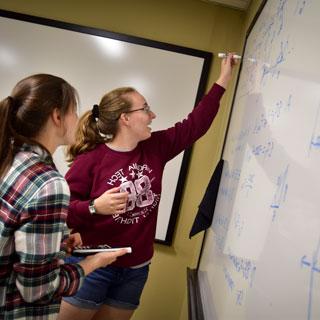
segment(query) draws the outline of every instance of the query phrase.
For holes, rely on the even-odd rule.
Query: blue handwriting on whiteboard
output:
[[[274,144],[272,140],[271,140],[264,144],[254,145],[253,145],[252,149],[252,153],[256,156],[263,156],[264,158],[271,157],[273,152]]]
[[[250,126],[245,128],[241,129],[241,131],[236,136],[232,138],[232,141],[236,143],[235,144],[234,150],[232,150],[232,153],[234,153],[240,152],[244,149],[246,141],[250,134],[251,130]]]
[[[280,74],[280,65],[284,62],[286,61],[287,55],[291,53],[291,51],[289,48],[289,44],[288,40],[284,41],[281,41],[280,46],[280,50],[275,60],[272,64],[265,63],[262,67],[262,72],[261,83],[262,85],[266,84],[267,76],[269,76],[274,79],[278,79]]]
[[[256,265],[252,261],[237,257],[237,256],[228,253],[228,257],[232,263],[235,268],[237,272],[242,274],[243,278],[249,282],[250,287],[252,287],[254,278],[254,275],[256,271]]]
[[[231,170],[225,170],[224,175],[224,176],[226,179],[230,179],[236,181],[238,181],[240,177],[241,171],[241,169],[232,169],[234,170],[229,171]]]
[[[303,14],[305,7],[307,2],[310,2],[306,0],[297,0],[297,3],[295,11],[296,14],[301,15]]]
[[[225,266],[223,269],[226,281],[227,281],[227,284],[231,291],[232,291],[235,285],[230,273],[229,272]]]
[[[255,121],[255,124],[253,128],[253,134],[258,134],[259,132],[267,127],[268,123],[267,119],[264,113],[262,113],[259,118],[258,117]]]
[[[292,97],[291,93],[288,97],[287,101],[281,100],[281,99],[276,102],[275,106],[269,109],[268,112],[268,119],[270,123],[274,123],[277,119],[279,119],[281,115],[285,112],[286,112],[290,111],[292,102]]]
[[[224,247],[225,239],[225,234],[220,234],[215,232],[214,235],[215,242],[217,246],[217,247],[220,251],[221,253]]]
[[[308,298],[308,312],[307,310],[308,315],[307,320],[311,320],[312,316],[312,308],[313,298],[314,282],[315,272],[316,274],[320,273],[320,269],[318,265],[318,261],[320,245],[320,241],[319,239],[316,249],[313,254],[312,261],[309,260],[306,255],[303,256],[300,261],[301,268],[305,269],[306,268],[310,269],[309,289]]]
[[[284,203],[286,199],[286,196],[288,188],[287,179],[288,181],[288,173],[289,165],[287,165],[287,166],[283,173],[280,174],[277,179],[277,188],[275,193],[273,199],[272,203],[270,207],[271,207],[273,213],[273,217],[272,220],[274,220],[276,216],[276,214],[280,207],[282,203]]]
[[[284,16],[285,6],[287,2],[287,0],[280,0],[279,5],[277,9],[276,15],[278,18],[279,24],[278,35],[279,35],[283,28],[284,22]]]
[[[228,229],[229,219],[227,217],[223,216],[216,215],[214,219],[213,224],[214,227],[220,227],[226,230]]]
[[[248,174],[248,176],[244,178],[244,180],[241,185],[240,188],[240,190],[244,191],[246,196],[248,196],[250,190],[252,190],[254,185],[254,180],[255,174]]]
[[[236,294],[236,304],[241,305],[242,305],[243,300],[244,296],[244,294],[243,290],[238,290]]]
[[[319,120],[320,108],[320,104],[317,109],[317,111],[313,127],[313,130],[310,143],[309,146],[309,156],[312,149],[320,149],[320,135]]]
[[[231,188],[224,186],[222,186],[219,191],[219,195],[220,195],[225,198],[228,202],[232,201],[234,193],[234,189],[236,188],[232,187]]]
[[[269,108],[268,108],[266,113],[261,113],[255,120],[252,132],[254,134],[258,134],[266,128],[267,128],[270,123],[274,123],[276,120],[280,119],[283,114],[291,110],[292,100],[292,94],[289,94],[288,98],[285,100],[281,99],[277,101],[276,101],[275,105]]]
[[[234,228],[235,228],[237,232],[237,236],[240,237],[244,226],[244,220],[239,213],[236,213],[235,215],[234,224]]]

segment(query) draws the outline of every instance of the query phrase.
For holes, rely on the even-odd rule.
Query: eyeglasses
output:
[[[149,113],[151,111],[151,107],[148,105],[146,105],[142,108],[137,109],[133,110],[130,110],[125,113],[131,113],[137,111],[143,111],[147,113]]]

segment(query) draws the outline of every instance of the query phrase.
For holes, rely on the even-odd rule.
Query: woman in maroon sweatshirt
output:
[[[99,105],[94,105],[92,110],[85,113],[79,121],[76,143],[69,148],[69,158],[73,163],[66,176],[71,192],[71,200],[67,223],[70,228],[81,234],[84,245],[97,246],[105,243],[112,247],[132,247],[132,253],[121,257],[110,266],[99,269],[87,276],[82,287],[75,296],[64,299],[61,308],[59,319],[118,319],[122,320],[130,319],[134,311],[138,307],[141,294],[148,275],[149,265],[152,257],[158,210],[161,194],[163,170],[167,162],[189,147],[198,139],[206,133],[219,109],[219,102],[231,77],[234,60],[230,54],[222,61],[220,76],[208,93],[184,120],[167,129],[151,133],[150,123],[156,117],[141,94],[132,88],[120,88],[112,91],[103,96]],[[70,257],[69,262],[77,262],[82,258]]]

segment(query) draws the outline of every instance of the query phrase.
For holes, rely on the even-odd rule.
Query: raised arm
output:
[[[221,72],[216,82],[209,91],[187,117],[187,118],[182,121],[177,123],[172,127],[165,130],[154,133],[153,138],[157,143],[160,157],[162,157],[164,162],[168,161],[185,149],[189,147],[197,140],[207,132],[211,125],[219,109],[221,97],[222,97],[232,75],[232,69],[235,63],[231,53],[227,58],[223,59],[221,63]]]
[[[227,58],[221,60],[221,69],[220,74],[216,82],[219,85],[226,89],[230,80],[231,80],[232,76],[232,70],[234,65],[236,64],[237,60],[232,58],[233,56],[233,54],[232,53],[228,54]]]

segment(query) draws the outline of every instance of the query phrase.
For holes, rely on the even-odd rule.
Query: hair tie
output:
[[[96,119],[99,118],[99,106],[96,104],[94,104],[91,112],[92,112],[93,119],[94,118]]]
[[[10,102],[11,106],[14,105],[15,100],[12,96],[8,96],[7,98]]]
[[[10,107],[13,112],[13,113],[17,113],[17,112],[19,108],[19,107],[16,102],[15,98],[11,96],[8,96],[7,98],[10,102]]]

